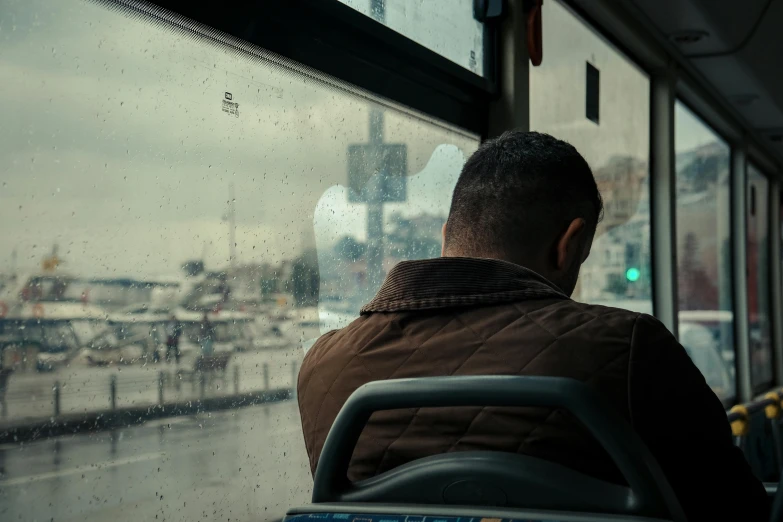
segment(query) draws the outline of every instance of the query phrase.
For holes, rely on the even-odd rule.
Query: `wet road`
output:
[[[172,521],[258,521],[279,519],[289,506],[307,503],[312,485],[295,400],[261,406],[168,419],[121,430],[56,438],[28,444],[7,444],[0,446],[0,519],[5,522],[28,521],[101,521],[105,522]]]

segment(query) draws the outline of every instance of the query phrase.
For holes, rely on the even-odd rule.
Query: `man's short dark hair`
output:
[[[455,188],[445,234],[445,248],[454,255],[480,256],[514,251],[520,248],[542,246],[541,241],[554,237],[554,232],[563,231],[574,218],[582,217],[593,227],[597,226],[603,211],[602,200],[591,170],[586,161],[572,145],[546,134],[536,132],[508,131],[499,137],[485,141],[465,164]]]

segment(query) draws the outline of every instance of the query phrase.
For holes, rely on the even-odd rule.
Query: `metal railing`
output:
[[[247,393],[269,392],[279,389],[288,389],[294,397],[299,364],[295,361],[288,361],[284,364],[276,364],[273,373],[268,362],[261,364],[259,370],[245,370],[238,365],[229,366],[225,371],[193,371],[180,369],[155,371],[145,375],[117,373],[87,379],[53,380],[48,383],[34,383],[33,388],[27,383],[22,387],[8,389],[0,398],[0,430],[39,421],[55,422],[63,416],[86,415],[117,412],[142,407],[170,406],[182,402],[196,402],[219,398],[243,397]],[[240,388],[242,377],[246,380]],[[274,383],[270,377],[275,374]]]

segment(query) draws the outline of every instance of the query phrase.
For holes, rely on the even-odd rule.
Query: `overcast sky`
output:
[[[220,219],[226,212],[230,182],[236,186],[237,252],[241,262],[275,262],[293,257],[304,248],[324,244],[344,232],[363,237],[366,217],[364,206],[345,203],[347,145],[367,142],[370,101],[332,84],[300,74],[262,58],[242,54],[98,4],[76,0],[4,0],[0,15],[0,168],[0,272],[7,270],[16,249],[20,269],[36,268],[55,242],[70,271],[81,275],[154,276],[178,273],[181,262],[206,254],[208,267],[224,266],[228,258],[228,226]],[[534,69],[531,82],[532,126],[572,141],[596,168],[614,154],[648,158],[649,86],[645,74],[574,20],[555,2],[546,3],[544,66]],[[409,202],[386,208],[407,213],[445,213],[462,162],[478,146],[476,137],[390,107],[385,110],[384,141],[408,145]],[[602,71],[601,125],[597,126],[584,118],[584,63],[588,59]],[[421,19],[415,12],[390,9],[389,22]],[[458,62],[476,43],[467,25],[465,42],[453,59]],[[238,105],[239,118],[222,112],[226,91]],[[435,48],[445,45],[437,34],[426,43]],[[468,23],[460,18],[451,25]]]
[[[0,63],[0,111],[6,124],[0,126],[0,159],[3,171],[0,207],[0,262],[7,266],[12,249],[17,249],[20,267],[35,266],[57,241],[67,269],[84,274],[145,276],[175,273],[183,260],[201,256],[206,244],[208,265],[224,265],[228,256],[227,225],[220,220],[227,207],[229,182],[236,184],[238,258],[243,262],[277,261],[295,256],[303,247],[315,245],[313,223],[315,206],[327,189],[347,182],[345,151],[349,144],[367,142],[370,101],[333,86],[181,34],[93,4],[72,0],[54,3],[17,0],[2,9],[2,59]],[[407,145],[410,174],[428,168],[436,184],[438,176],[458,174],[462,159],[477,146],[476,138],[388,108],[385,112],[385,140]],[[221,112],[225,91],[239,104],[239,118]],[[344,205],[335,219],[352,223],[359,206]]]

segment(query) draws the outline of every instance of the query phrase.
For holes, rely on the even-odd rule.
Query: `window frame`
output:
[[[783,204],[780,181],[770,176],[769,204],[771,245],[769,258],[770,266],[770,298],[771,328],[773,356],[773,375],[778,386],[783,378],[783,320],[774,321],[775,317],[783,318],[783,280],[781,276],[783,269],[783,261],[781,250],[783,246],[783,225],[781,221],[783,214],[781,208]]]
[[[774,304],[776,289],[773,284],[773,264],[775,257],[772,250],[779,247],[772,235],[773,231],[772,221],[773,217],[772,206],[774,192],[773,187],[774,179],[752,158],[748,158],[745,169],[745,183],[748,188],[750,184],[750,174],[751,168],[767,181],[767,198],[756,198],[756,206],[763,204],[767,206],[767,233],[769,243],[765,258],[768,285],[766,289],[767,299],[767,312],[769,316],[769,339],[770,363],[772,371],[771,381],[762,383],[754,383],[752,379],[752,372],[751,368],[750,382],[752,393],[757,396],[767,391],[775,388],[776,384],[781,382],[777,367],[778,359],[776,346],[774,321],[775,323]],[[746,208],[745,217],[746,231],[749,226],[750,215]],[[748,324],[750,327],[749,300],[746,312]],[[748,348],[750,351],[750,329],[748,329]],[[744,241],[747,245],[747,236]],[[748,252],[746,247],[746,257]],[[782,289],[777,289],[778,293]]]
[[[497,18],[484,21],[484,77],[478,75],[345,4],[336,0],[288,0],[280,2],[258,2],[253,5],[232,3],[229,9],[215,9],[212,4],[175,0],[154,0],[150,5],[136,0],[110,0],[116,3],[191,30],[209,34],[218,31],[237,39],[254,45],[373,93],[485,137],[487,136],[489,105],[498,95],[498,37]]]
[[[719,138],[729,149],[728,165],[729,169],[729,210],[733,215],[736,206],[733,195],[733,187],[734,165],[732,161],[734,150],[731,139],[709,123],[709,120],[702,115],[698,109],[679,93],[675,93],[674,101],[681,104],[703,125],[713,134]],[[733,328],[732,340],[734,356],[733,366],[734,370],[733,380],[735,387],[735,393],[731,396],[720,400],[726,408],[738,403],[741,388],[740,369],[738,362],[740,349],[747,343],[740,343],[737,329]],[[676,168],[673,172],[674,184],[674,198],[675,224],[673,228],[672,247],[674,257],[675,279],[679,276],[676,272],[679,265],[680,253],[678,247],[676,221]],[[736,272],[734,232],[730,217],[729,232],[729,277],[734,279]],[[740,313],[743,313],[738,304],[736,288],[732,281],[730,292],[732,303],[733,325]],[[673,123],[674,131],[672,135],[673,156],[676,156],[676,119]],[[679,290],[675,293],[673,305],[677,315],[679,315]],[[675,334],[679,338],[679,331]]]

